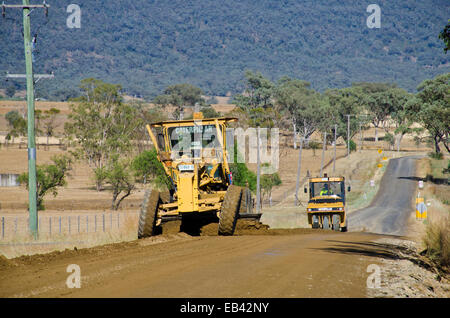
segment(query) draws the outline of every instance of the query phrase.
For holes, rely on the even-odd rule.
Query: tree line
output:
[[[376,128],[385,130],[385,137],[391,135],[392,147],[396,142],[398,149],[403,136],[408,133],[426,131],[434,143],[435,153],[442,153],[441,144],[449,152],[448,138],[450,123],[450,72],[422,82],[417,88],[417,94],[411,94],[393,84],[360,82],[341,89],[329,89],[322,93],[312,89],[309,82],[300,79],[284,77],[274,83],[259,72],[246,71],[245,91],[232,97],[237,107],[232,114],[240,119],[239,124],[243,127],[276,127],[307,140],[316,132],[336,135],[347,141],[347,129],[350,124],[350,140],[361,127],[365,129],[370,122]],[[83,94],[71,101],[68,119],[64,126],[64,138],[71,156],[53,157],[53,164],[38,167],[38,191],[41,196],[40,205],[42,209],[42,197],[49,191],[56,195],[56,188],[65,184],[65,176],[69,171],[73,160],[85,160],[93,172],[96,191],[112,191],[111,210],[117,210],[123,200],[135,190],[137,183],[150,183],[161,188],[170,187],[170,183],[165,174],[154,149],[149,149],[145,124],[168,119],[181,119],[187,108],[197,107],[205,113],[206,117],[220,116],[207,102],[201,89],[191,84],[177,84],[168,87],[153,100],[153,108],[141,102],[124,102],[121,85],[107,83],[97,79],[89,78],[81,81],[80,89]],[[256,187],[256,176],[245,164],[233,163],[231,167],[234,181],[238,185],[247,186],[254,191]],[[6,117],[10,130],[7,139],[26,134],[26,120],[16,112],[8,112]],[[42,123],[40,130],[48,137],[54,134],[56,116],[59,111],[51,110],[35,113]],[[261,183],[263,194],[270,199],[272,188],[282,182],[277,174],[263,176]],[[394,136],[389,133],[388,123],[394,123]],[[421,128],[413,128],[413,123],[419,123]],[[315,149],[319,147],[311,142],[311,148]],[[26,177],[20,178],[26,183]]]
[[[285,128],[307,141],[314,132],[327,133],[342,138],[347,142],[348,124],[350,128],[350,140],[361,128],[366,129],[370,123],[375,127],[375,140],[378,141],[378,130],[382,129],[386,132],[384,138],[391,141],[391,146],[397,145],[398,150],[404,134],[415,133],[419,134],[426,131],[433,141],[435,153],[441,153],[441,144],[449,151],[448,137],[450,124],[450,73],[437,76],[433,79],[423,81],[417,88],[417,93],[413,94],[391,83],[356,82],[349,87],[338,89],[329,89],[322,93],[312,89],[310,83],[304,80],[287,77],[283,77],[274,83],[260,73],[247,71],[245,75],[246,81],[246,87],[244,93],[235,95],[233,101],[244,115],[248,125],[253,126]],[[394,135],[390,134],[390,125],[394,125]],[[420,128],[414,128],[413,123],[420,123]]]

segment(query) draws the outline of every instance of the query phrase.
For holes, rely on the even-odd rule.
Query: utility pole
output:
[[[335,124],[334,127],[334,151],[333,168],[333,175],[335,172],[336,155],[336,147],[337,131],[337,124]]]
[[[360,139],[359,151],[361,154],[362,146],[363,139],[362,136],[362,130],[361,128],[362,124],[363,123],[359,122],[359,125]]]
[[[298,162],[297,174],[296,183],[296,187],[295,198],[296,200],[295,205],[299,205],[300,201],[298,197],[299,188],[300,184],[301,164],[301,160],[303,143],[303,137],[300,137],[300,144]]]
[[[324,158],[325,154],[326,142],[326,136],[327,134],[325,130],[324,135],[323,141],[322,158],[321,163],[320,176],[323,177]]]
[[[38,236],[38,223],[37,200],[36,166],[36,156],[34,110],[35,110],[34,99],[34,82],[32,60],[31,26],[30,17],[30,8],[34,9],[39,8],[44,8],[47,16],[49,6],[44,1],[42,5],[30,5],[29,0],[23,0],[23,5],[8,5],[2,4],[2,13],[4,17],[5,15],[6,8],[21,8],[23,12],[23,26],[24,46],[26,70],[27,90],[27,106],[28,110],[27,115],[28,131],[28,163],[29,185],[29,226],[30,232],[36,240]]]
[[[347,116],[347,157],[349,160],[350,150],[350,117],[355,115],[348,114],[344,116]]]
[[[261,200],[260,181],[260,129],[258,125],[257,130],[257,177],[256,194],[256,198],[257,202],[256,203],[256,207],[257,213],[260,213],[261,207]]]
[[[359,152],[361,153],[363,146],[364,139],[363,136],[362,126],[367,123],[367,116],[363,114],[361,115],[357,115],[357,116],[359,119],[359,131],[360,137],[359,148]]]

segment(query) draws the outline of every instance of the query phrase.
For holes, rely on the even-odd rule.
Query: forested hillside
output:
[[[152,98],[170,84],[187,82],[199,86],[206,94],[219,95],[241,92],[244,87],[244,73],[246,69],[259,72],[274,81],[284,75],[309,81],[314,89],[321,90],[350,86],[352,82],[393,82],[413,93],[422,80],[450,71],[450,55],[443,52],[444,43],[437,37],[450,16],[450,2],[446,0],[376,1],[381,8],[381,29],[369,29],[366,24],[368,5],[374,1],[334,0],[311,0],[305,1],[283,0],[229,0],[223,1],[201,0],[113,0],[80,0],[81,14],[81,29],[71,29],[66,26],[67,8],[74,0],[47,1],[52,5],[47,21],[41,9],[32,12],[32,32],[37,34],[34,69],[36,73],[54,72],[56,79],[38,82],[37,97],[64,99],[75,94],[81,79],[94,76],[107,82],[121,84],[127,94]],[[0,72],[24,73],[22,19],[20,9],[7,9],[6,18],[1,20],[0,43]],[[7,88],[13,82],[1,80],[0,88]],[[17,89],[24,88],[24,81],[13,81]],[[17,1],[5,1],[9,5]]]

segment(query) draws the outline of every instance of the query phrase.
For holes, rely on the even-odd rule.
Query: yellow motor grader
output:
[[[252,200],[248,189],[232,184],[232,175],[227,159],[226,128],[228,123],[237,121],[237,119],[225,117],[204,119],[202,112],[196,112],[190,120],[165,121],[151,124],[146,126],[148,132],[157,152],[158,159],[163,165],[166,175],[170,179],[172,186],[168,192],[160,192],[154,189],[146,191],[140,213],[138,232],[139,238],[155,235],[161,223],[173,220],[192,220],[201,222],[206,219],[219,219],[218,235],[233,235],[238,217],[259,217],[251,214]]]
[[[332,229],[336,231],[347,231],[347,218],[345,210],[345,177],[328,177],[326,173],[323,177],[309,178],[309,198],[307,208],[308,222],[313,228]],[[308,189],[305,187],[303,192],[307,193]],[[350,192],[350,185],[346,190]]]

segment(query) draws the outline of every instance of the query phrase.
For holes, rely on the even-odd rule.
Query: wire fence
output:
[[[49,237],[76,234],[105,233],[107,232],[118,231],[124,226],[127,215],[126,213],[117,212],[115,213],[107,213],[68,215],[61,215],[57,216],[53,215],[44,215],[38,216],[38,231],[40,236],[45,235]],[[31,234],[29,227],[29,217],[25,215],[15,216],[6,215],[8,216],[0,216],[0,240],[9,240]]]

